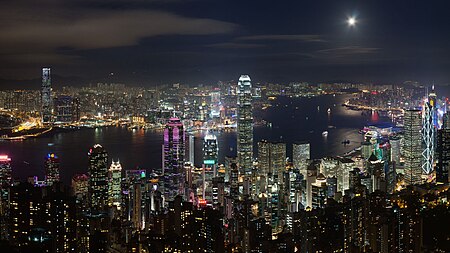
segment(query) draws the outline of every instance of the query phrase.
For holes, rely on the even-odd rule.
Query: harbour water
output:
[[[112,159],[120,161],[124,169],[144,168],[149,170],[161,167],[161,148],[163,140],[162,131],[148,130],[130,130],[118,127],[104,127],[106,128],[88,129],[65,133],[59,133],[49,137],[36,138],[18,142],[0,142],[0,154],[8,154],[12,159],[13,176],[22,180],[29,176],[38,175],[41,179],[44,174],[44,159],[47,153],[54,152],[60,159],[60,172],[62,180],[66,183],[70,183],[71,177],[76,173],[87,173],[87,153],[90,147],[97,143],[105,147],[108,152],[110,163]],[[281,97],[274,101],[272,107],[255,113],[260,117],[271,123],[272,127],[255,127],[254,132],[255,154],[256,156],[256,142],[262,139],[286,142],[288,156],[292,153],[291,143],[298,141],[310,141],[312,158],[317,158],[342,154],[359,146],[362,138],[358,131],[366,125],[381,123],[388,123],[389,119],[371,113],[362,115],[360,111],[349,110],[341,105],[348,96],[344,95],[326,95],[312,98],[291,98]],[[236,132],[217,132],[219,145],[219,162],[223,162],[225,155],[236,155]],[[202,138],[205,132],[197,132],[195,140],[195,156],[196,164],[200,164],[202,157]],[[351,141],[346,145],[341,144],[345,140]],[[328,131],[326,138],[322,133]]]

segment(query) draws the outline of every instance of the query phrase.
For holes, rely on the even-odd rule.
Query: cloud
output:
[[[236,38],[237,41],[254,41],[259,40],[268,41],[272,41],[276,40],[281,41],[291,41],[312,42],[327,42],[319,35],[308,34],[286,35],[280,35],[268,34],[270,35],[265,35],[245,36]]]
[[[315,55],[317,56],[336,57],[334,58],[345,57],[355,55],[371,54],[375,53],[380,49],[378,48],[369,47],[353,46],[350,46],[346,47],[342,47],[326,49],[318,50]]]
[[[90,2],[85,0],[41,0],[38,4],[30,0],[17,0],[13,1],[0,1],[0,60],[3,65],[13,64],[21,66],[27,65],[33,62],[40,62],[44,64],[67,64],[80,61],[81,50],[121,47],[137,45],[145,38],[170,35],[208,35],[232,33],[239,26],[232,23],[212,19],[188,17],[152,8],[119,8],[103,0],[94,0]],[[117,0],[114,3],[124,4],[129,2]],[[160,2],[158,0],[154,0],[146,3]],[[144,2],[139,0],[133,0],[133,2]],[[128,6],[132,6],[130,2]]]
[[[138,44],[141,39],[149,37],[165,35],[202,35],[226,33],[232,32],[237,26],[230,23],[208,19],[187,18],[169,13],[152,11],[111,11],[113,12],[99,13],[74,20],[66,20],[59,22],[47,22],[25,23],[3,27],[0,36],[0,45],[18,49],[21,47],[28,47],[46,49],[64,48],[85,49],[108,48],[113,47],[128,46]]]
[[[227,42],[225,43],[218,43],[214,44],[206,45],[208,47],[222,49],[245,49],[258,48],[265,47],[265,45],[259,44],[238,43],[231,42]]]

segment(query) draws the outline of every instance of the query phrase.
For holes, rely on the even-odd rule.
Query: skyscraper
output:
[[[94,213],[103,211],[108,199],[108,167],[107,169],[108,156],[106,151],[101,145],[97,144],[90,149],[88,153],[89,163],[88,167],[89,181],[89,195],[91,212]]]
[[[45,182],[47,186],[51,186],[55,183],[60,181],[59,167],[60,161],[59,163],[59,158],[53,153],[49,153],[46,158],[45,163]]]
[[[42,123],[46,124],[51,122],[52,110],[52,102],[51,95],[52,97],[51,90],[52,92],[51,85],[51,77],[50,68],[43,68],[42,71],[42,80],[41,95],[42,109],[41,111]]]
[[[212,179],[216,176],[217,172],[216,173],[217,168],[218,158],[218,150],[217,137],[214,135],[209,133],[204,137],[203,156],[203,197],[208,201],[212,201]]]
[[[113,161],[112,162],[109,169],[108,174],[109,181],[108,188],[108,204],[111,206],[116,206],[119,210],[121,206],[121,200],[122,196],[121,195],[122,173],[122,169],[119,159],[117,162]]]
[[[185,135],[182,122],[177,118],[170,118],[168,123],[167,123],[164,131],[163,158],[164,192],[165,202],[171,201],[179,194],[183,195],[183,184],[185,177],[183,174],[184,159],[185,151]]]
[[[423,106],[422,131],[422,135],[424,147],[422,154],[423,158],[423,162],[422,167],[424,174],[430,174],[433,169],[434,163],[434,158],[436,135],[436,129],[435,125],[436,115],[436,95],[434,91],[434,85],[432,91],[429,93],[428,100],[425,101]]]
[[[8,239],[8,227],[10,196],[10,188],[12,185],[12,178],[11,159],[6,155],[0,155],[0,240]]]
[[[420,137],[421,135],[421,110],[410,109],[404,111],[404,131],[403,146],[404,158],[405,162],[404,164],[405,182],[408,184],[416,184],[421,183],[422,165],[422,149],[421,147],[422,141]]]
[[[250,175],[252,169],[253,147],[253,126],[252,103],[252,89],[251,80],[248,75],[241,75],[238,82],[237,92],[238,98],[237,105],[238,103],[237,136],[237,150],[239,167],[241,174]]]
[[[437,153],[436,176],[436,181],[439,183],[448,183],[450,180],[449,176],[450,156],[450,124],[449,120],[450,112],[448,112],[444,115],[444,119],[443,123],[442,128],[438,130],[438,134],[437,147],[436,151]]]
[[[305,174],[307,166],[308,166],[307,161],[308,160],[310,160],[310,143],[306,142],[295,142],[297,143],[293,143],[293,164],[295,168],[299,169],[302,174]]]

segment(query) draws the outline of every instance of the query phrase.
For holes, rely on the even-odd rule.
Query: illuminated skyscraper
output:
[[[163,159],[164,190],[165,203],[174,199],[179,194],[183,195],[183,184],[185,177],[183,174],[184,159],[185,151],[185,135],[182,122],[177,118],[170,118],[164,130]]]
[[[51,186],[55,183],[60,181],[59,167],[60,164],[59,159],[55,154],[51,153],[49,153],[46,158],[45,163],[45,182],[47,186]]]
[[[10,188],[12,185],[12,178],[11,159],[6,155],[0,155],[0,240],[4,240],[8,239],[8,227],[10,196]]]
[[[213,166],[217,165],[218,161],[218,147],[217,138],[215,135],[211,134],[207,134],[204,139],[204,145],[203,149],[204,155],[203,163],[208,166]]]
[[[237,123],[237,150],[239,167],[241,174],[250,175],[252,169],[253,147],[253,126],[252,103],[252,89],[251,80],[248,75],[242,75],[239,79],[237,90],[238,99],[237,104],[238,104]]]
[[[397,136],[394,136],[389,138],[389,141],[391,148],[390,156],[391,162],[395,162],[396,166],[399,166],[400,164],[400,157],[401,153],[400,148],[401,139]]]
[[[408,184],[416,184],[421,183],[422,167],[422,145],[422,141],[420,137],[422,128],[421,125],[421,114],[420,110],[409,109],[411,110],[405,110],[404,115],[404,127],[403,150],[404,154],[403,154],[405,162],[404,164],[405,182]]]
[[[429,93],[428,100],[425,101],[423,107],[423,114],[422,121],[423,119],[422,128],[422,135],[424,147],[422,154],[423,158],[423,162],[422,167],[424,174],[429,174],[432,172],[434,165],[434,158],[436,135],[436,131],[435,122],[437,118],[436,115],[436,95],[434,91],[434,85],[432,91]]]
[[[89,160],[88,170],[89,176],[89,194],[91,213],[102,212],[107,204],[108,198],[108,170],[107,166],[108,156],[106,151],[101,145],[97,144],[90,149],[88,154]]]
[[[51,122],[52,110],[52,96],[51,91],[52,93],[51,84],[51,77],[50,68],[43,68],[42,71],[42,83],[41,92],[42,108],[41,113],[42,119],[42,123],[49,123]]]
[[[121,165],[119,161],[115,162],[113,160],[108,172],[109,181],[108,188],[108,204],[111,206],[116,206],[119,210],[121,206],[121,200],[122,196],[121,195],[122,173],[122,169]]]
[[[204,140],[203,153],[204,153],[203,166],[203,196],[207,201],[212,201],[212,180],[216,175],[217,166],[218,160],[218,150],[217,137],[214,135],[209,133],[205,136]]]
[[[308,166],[307,161],[310,160],[310,144],[307,142],[298,142],[293,144],[293,164],[295,168],[299,169],[302,174],[305,174],[307,166]]]
[[[444,119],[442,127],[443,128],[438,130],[437,151],[436,149],[437,154],[436,159],[437,157],[436,172],[436,181],[439,183],[448,183],[450,180],[449,176],[450,158],[450,112],[444,113]]]

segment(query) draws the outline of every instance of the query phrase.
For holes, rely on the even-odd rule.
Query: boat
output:
[[[328,135],[328,131],[323,131],[322,134],[322,136],[327,137]]]
[[[331,109],[329,107],[327,111],[329,113],[331,113]]]

